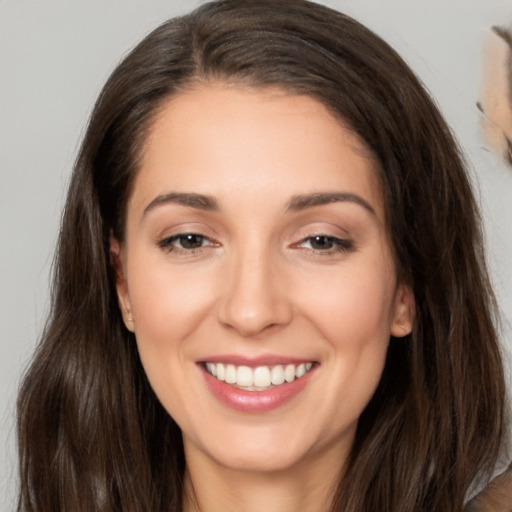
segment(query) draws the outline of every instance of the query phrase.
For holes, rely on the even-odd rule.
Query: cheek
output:
[[[186,342],[208,315],[214,297],[211,280],[204,279],[184,268],[171,267],[166,261],[158,258],[152,260],[147,256],[138,258],[134,254],[127,268],[130,298],[135,324],[135,331],[140,358],[155,391],[171,389],[188,377],[184,373],[187,369],[183,362],[189,358],[190,344]],[[170,399],[161,395],[161,401],[165,402]]]
[[[213,295],[211,281],[197,276],[186,270],[172,269],[166,262],[156,261],[146,255],[138,259],[133,251],[131,260],[127,267],[130,299],[135,323],[136,340],[140,358],[151,386],[166,409],[177,421],[189,416],[183,412],[196,400],[192,389],[183,384],[194,377],[195,365],[190,364],[193,346],[190,342],[194,332],[204,321],[211,309]]]
[[[331,272],[324,276],[318,274],[303,281],[304,286],[296,290],[297,303],[303,315],[327,344],[330,357],[326,358],[332,385],[324,392],[331,397],[324,403],[334,405],[331,414],[342,424],[349,418],[357,419],[373,394],[382,374],[390,338],[390,328],[394,302],[394,272],[385,264],[375,264],[357,268],[351,267],[349,271]],[[338,408],[339,403],[343,403],[343,408]]]
[[[205,314],[213,297],[211,282],[186,271],[172,270],[163,265],[138,265],[134,261],[132,273],[128,268],[129,292],[137,330],[147,333],[154,331],[170,331],[178,335],[186,336],[188,330],[192,329],[198,320]]]
[[[335,342],[358,346],[381,339],[389,340],[390,324],[393,310],[394,290],[394,273],[384,264],[374,265],[362,265],[357,268],[340,269],[336,272],[317,273],[313,275],[304,275],[295,292],[298,304],[302,311],[323,333],[325,337]]]

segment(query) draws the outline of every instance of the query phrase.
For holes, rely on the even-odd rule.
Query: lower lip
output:
[[[201,365],[207,385],[216,398],[225,405],[233,409],[244,412],[255,413],[266,412],[277,408],[285,404],[304,389],[315,370],[315,366],[306,374],[290,383],[284,383],[264,391],[250,391],[239,389],[231,385],[217,379],[208,373],[205,368]]]

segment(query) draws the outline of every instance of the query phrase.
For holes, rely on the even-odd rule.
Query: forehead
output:
[[[149,128],[132,197],[134,203],[150,201],[154,194],[173,191],[194,192],[220,196],[221,200],[236,193],[266,194],[281,195],[284,201],[287,195],[354,188],[372,202],[377,213],[383,218],[382,197],[378,175],[378,164],[367,146],[350,130],[318,101],[308,96],[296,95],[274,88],[263,89],[238,87],[221,84],[201,85],[173,96],[162,105]]]

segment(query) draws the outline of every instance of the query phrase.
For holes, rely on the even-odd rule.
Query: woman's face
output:
[[[398,284],[384,218],[383,200],[377,176],[377,164],[362,143],[317,101],[276,90],[243,89],[219,84],[200,87],[169,99],[151,126],[128,208],[125,240],[120,248],[114,239],[111,247],[119,262],[118,293],[127,328],[135,332],[142,363],[157,397],[182,430],[187,459],[207,461],[234,469],[276,470],[328,459],[339,462],[351,448],[358,418],[374,392],[382,372],[390,335],[403,336],[411,330],[411,297],[408,288]]]

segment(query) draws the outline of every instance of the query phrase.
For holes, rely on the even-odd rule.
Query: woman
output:
[[[478,481],[489,477],[502,447],[506,429],[503,368],[493,323],[493,301],[484,264],[478,216],[461,157],[448,128],[414,75],[390,47],[354,20],[314,3],[286,0],[223,1],[207,4],[185,17],[167,22],[142,41],[113,73],[96,104],[70,185],[56,260],[53,311],[18,400],[21,483],[19,510],[163,510],[460,511]]]

